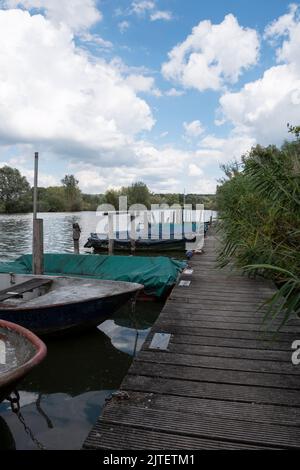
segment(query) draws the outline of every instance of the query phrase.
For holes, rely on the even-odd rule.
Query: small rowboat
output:
[[[9,321],[19,324],[40,335],[50,334],[99,325],[108,318],[119,308],[144,288],[141,284],[125,282],[57,276],[41,276],[10,274],[0,274],[0,314],[0,318]]]
[[[36,366],[43,360],[47,352],[45,344],[34,334],[26,329],[16,324],[0,320],[0,403],[7,398],[21,380]]]

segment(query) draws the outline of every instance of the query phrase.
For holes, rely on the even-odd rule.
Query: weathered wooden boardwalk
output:
[[[182,277],[192,281],[189,287],[176,286],[151,331],[149,338],[136,358],[122,384],[121,389],[128,392],[128,399],[113,398],[106,406],[102,415],[84,443],[86,449],[259,449],[300,449],[300,366],[294,366],[291,361],[291,344],[296,339],[300,339],[300,321],[292,320],[271,343],[261,336],[261,314],[257,312],[257,307],[266,296],[273,292],[273,287],[265,281],[249,279],[233,273],[215,269],[216,239],[213,233],[206,238],[205,254],[194,256],[191,265],[194,271],[192,275]],[[155,332],[172,333],[168,351],[149,350],[150,340]]]

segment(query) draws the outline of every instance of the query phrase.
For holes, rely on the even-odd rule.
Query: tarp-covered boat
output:
[[[194,222],[192,223],[183,225],[179,224],[161,224],[149,225],[148,233],[144,234],[142,230],[138,229],[136,235],[134,242],[134,250],[140,252],[162,252],[185,251],[187,242],[194,242],[196,238],[196,233],[202,233],[206,234],[209,225],[208,221],[199,225]],[[90,236],[84,246],[86,248],[92,248],[97,252],[108,251],[108,239],[107,234],[91,233]],[[114,235],[114,251],[131,251],[133,247],[133,241],[130,236],[130,232],[117,231]],[[191,234],[185,231],[189,226]]]
[[[86,279],[58,276],[53,277],[16,274],[0,274],[0,318],[19,324],[41,335],[67,331],[77,329],[82,329],[100,324],[108,318],[119,308],[143,288],[142,284],[93,279]]]
[[[187,240],[183,239],[178,240],[170,239],[166,240],[154,239],[136,239],[134,246],[134,251],[157,252],[162,252],[185,251],[186,241]],[[107,252],[108,248],[108,240],[103,238],[102,236],[96,233],[91,233],[90,236],[84,246],[86,248],[93,248],[96,252],[103,251]],[[129,238],[125,239],[114,239],[114,251],[131,251],[133,247],[132,242]]]
[[[166,296],[177,280],[179,274],[186,266],[186,262],[160,256],[156,257],[127,256],[85,255],[63,254],[44,254],[44,271],[45,275],[54,276],[68,276],[85,278],[100,279],[138,283],[143,285],[145,294],[157,298]],[[30,274],[32,271],[32,255],[24,255],[12,262],[0,263],[0,273]]]
[[[21,380],[37,365],[43,360],[47,352],[45,344],[36,336],[31,332],[20,326],[6,321],[0,320],[0,402],[7,398]]]

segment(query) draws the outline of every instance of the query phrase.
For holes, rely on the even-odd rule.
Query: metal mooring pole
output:
[[[43,274],[44,270],[43,242],[43,219],[37,219],[37,204],[38,182],[38,160],[39,156],[38,152],[35,152],[34,165],[34,177],[33,200],[33,243],[32,250],[33,254],[32,265],[33,274]]]

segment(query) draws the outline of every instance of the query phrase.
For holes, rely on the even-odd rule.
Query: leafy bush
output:
[[[218,188],[217,195],[217,202],[220,215],[220,234],[222,241],[221,249],[219,255],[219,263],[221,267],[233,261],[235,265],[254,275],[260,274],[275,281],[279,288],[278,293],[270,300],[266,318],[274,318],[281,311],[285,312],[284,321],[300,310],[300,155],[300,142],[298,138],[293,142],[286,142],[280,149],[274,146],[265,147],[257,146],[252,149],[249,154],[242,158],[242,165],[232,164],[224,168],[227,177]]]

